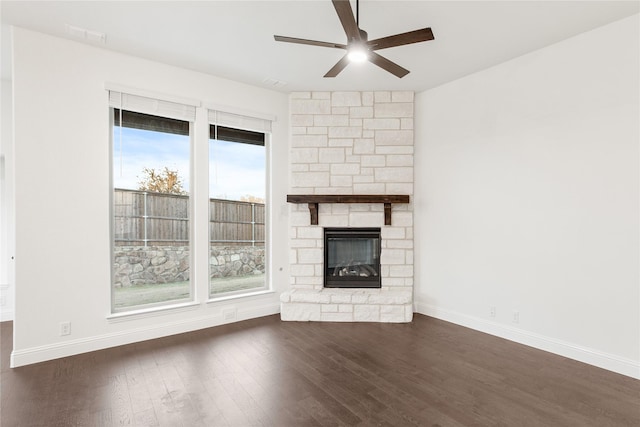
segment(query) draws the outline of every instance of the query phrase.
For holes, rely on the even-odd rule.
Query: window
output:
[[[210,298],[232,295],[237,296],[267,288],[266,220],[268,147],[271,121],[218,111],[208,111],[208,133],[193,133],[193,129],[206,130],[206,117],[202,117],[203,122],[196,123],[196,103],[190,105],[111,91],[109,99],[112,122],[112,296],[112,312],[118,313],[171,305],[194,300],[196,287]],[[192,236],[205,236],[209,234],[208,263],[193,271],[194,251],[207,250],[205,246],[194,246]],[[193,147],[204,148],[209,145],[209,176],[204,169],[192,170]],[[209,220],[191,222],[193,206],[203,206],[208,200]],[[193,277],[203,277],[208,269],[208,282],[194,283]],[[207,168],[200,158],[195,167]],[[198,190],[205,187],[208,178],[209,193]]]
[[[110,103],[113,116],[112,137],[112,177],[113,191],[112,224],[113,228],[112,291],[112,312],[120,312],[192,299],[192,288],[190,284],[190,185],[191,109],[187,106],[114,92],[110,92]],[[195,107],[192,112],[195,119]]]
[[[230,120],[241,118],[245,125],[247,120],[252,124],[258,123],[260,129],[268,129],[261,120],[246,118],[218,112],[210,112],[210,129],[209,152],[209,213],[210,259],[209,272],[210,281],[209,292],[211,298],[222,294],[239,293],[266,288],[265,218],[267,179],[267,159],[266,142],[268,135],[264,132],[225,126],[238,121]]]

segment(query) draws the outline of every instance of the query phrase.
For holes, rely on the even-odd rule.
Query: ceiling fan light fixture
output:
[[[362,63],[367,61],[368,57],[368,51],[364,47],[360,46],[353,46],[348,49],[347,56],[350,62],[355,63]]]

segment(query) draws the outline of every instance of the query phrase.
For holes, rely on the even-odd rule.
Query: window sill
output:
[[[261,290],[252,292],[227,295],[211,298],[206,301],[206,304],[210,304],[220,302],[249,297],[259,296],[264,295],[271,294],[275,294],[275,291],[268,289],[263,289]]]
[[[141,309],[115,313],[108,315],[106,318],[109,323],[115,323],[152,317],[162,315],[168,313],[174,313],[187,311],[197,309],[201,304],[197,302],[190,301],[190,302],[179,303],[170,305],[152,307]],[[263,289],[258,291],[227,295],[208,299],[205,303],[210,304],[244,298],[272,294],[276,291]]]
[[[123,312],[114,313],[107,316],[107,322],[112,323],[151,317],[161,315],[170,312],[172,313],[177,312],[181,312],[196,309],[200,306],[199,302],[188,301],[190,302],[179,303],[170,305],[159,306]]]

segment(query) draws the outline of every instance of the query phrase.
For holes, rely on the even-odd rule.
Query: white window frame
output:
[[[115,319],[168,310],[181,310],[197,305],[195,284],[193,278],[194,264],[194,202],[195,198],[193,192],[194,163],[193,158],[195,141],[194,134],[196,115],[196,109],[201,103],[174,97],[165,97],[147,92],[127,89],[114,85],[105,85],[108,92],[110,137],[109,142],[109,171],[110,181],[109,202],[110,210],[109,217],[110,251],[110,314],[109,319]],[[116,137],[113,133],[114,129],[114,122],[113,113],[114,109],[129,111],[180,120],[189,122],[189,161],[190,165],[189,204],[189,267],[190,271],[189,284],[189,297],[182,299],[134,306],[130,308],[115,310],[114,269],[115,240],[114,221],[114,207],[113,150]]]
[[[208,303],[223,301],[243,297],[259,295],[273,292],[273,285],[270,279],[270,228],[271,172],[270,167],[272,131],[272,122],[276,120],[273,116],[209,104],[207,113],[208,119],[208,125],[220,126],[263,133],[265,137],[265,220],[264,242],[265,260],[264,286],[257,288],[227,292],[211,296],[211,266],[207,264],[208,274],[207,272],[208,282],[207,287]],[[210,238],[208,226],[207,231],[207,242]],[[210,252],[210,244],[207,251]]]

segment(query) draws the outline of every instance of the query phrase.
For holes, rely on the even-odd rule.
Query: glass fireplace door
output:
[[[325,233],[325,256],[324,260],[325,266],[324,287],[362,288],[377,288],[381,287],[380,274],[380,228],[326,228]]]

